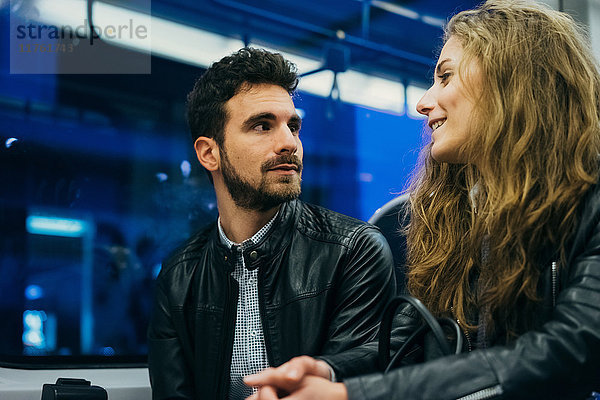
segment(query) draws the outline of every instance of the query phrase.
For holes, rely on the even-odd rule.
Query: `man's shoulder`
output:
[[[372,232],[380,236],[379,228],[360,220],[334,211],[320,206],[304,202],[299,202],[300,212],[298,216],[296,228],[301,232],[318,240],[333,241],[338,241],[345,244],[357,236],[364,232]]]
[[[216,227],[216,222],[211,222],[211,223],[203,227],[169,254],[163,262],[162,267],[163,275],[172,272],[177,267],[201,256],[207,245]]]

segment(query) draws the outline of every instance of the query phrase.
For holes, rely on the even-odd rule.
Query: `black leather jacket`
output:
[[[262,241],[244,253],[247,268],[259,267],[259,304],[269,365],[277,366],[298,355],[324,355],[337,353],[372,340],[377,336],[379,322],[385,303],[395,295],[395,282],[391,252],[387,243],[378,228],[331,211],[296,200],[282,205],[274,225]],[[158,278],[154,313],[149,328],[149,367],[154,399],[219,399],[227,397],[238,291],[237,281],[232,277],[234,255],[220,242],[216,222],[195,236],[165,262]]]
[[[378,373],[344,380],[350,400],[359,399],[437,400],[462,399],[476,400],[481,399],[585,399],[591,391],[600,389],[600,187],[597,185],[588,191],[579,211],[580,221],[576,232],[567,246],[567,264],[553,268],[550,251],[546,256],[547,261],[540,277],[538,293],[541,299],[529,324],[534,327],[524,331],[517,339],[511,341],[499,340],[490,347],[400,368],[385,375]],[[416,326],[415,315],[405,308],[398,316],[396,338],[401,342]],[[352,350],[341,359],[346,363],[352,363]],[[425,359],[428,352],[425,348]]]

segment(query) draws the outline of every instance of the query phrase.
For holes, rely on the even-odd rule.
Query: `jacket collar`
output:
[[[293,200],[282,204],[277,216],[269,232],[258,242],[244,250],[243,256],[247,269],[254,269],[261,265],[266,265],[270,259],[288,245],[291,239],[297,217],[297,211],[301,204],[301,200]],[[222,260],[227,266],[226,271],[229,272],[233,271],[235,263],[235,256],[229,247],[223,244],[220,239],[217,224],[215,223],[211,233],[211,238],[218,258]]]

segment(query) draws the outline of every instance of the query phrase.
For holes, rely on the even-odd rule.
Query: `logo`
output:
[[[94,2],[91,12],[91,24],[87,8],[87,0],[11,0],[10,29],[10,74],[149,74],[151,65],[151,21],[149,0],[136,1],[137,9],[133,10],[102,2]]]

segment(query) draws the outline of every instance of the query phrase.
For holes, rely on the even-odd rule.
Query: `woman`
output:
[[[467,342],[465,352],[399,368],[385,375],[379,373],[351,378],[342,376],[344,383],[333,383],[313,375],[327,376],[324,362],[302,357],[246,380],[248,384],[264,386],[258,396],[264,399],[276,398],[273,386],[295,392],[293,398],[370,399],[550,399],[584,399],[592,390],[600,388],[600,190],[596,184],[599,178],[600,130],[600,75],[585,39],[570,17],[538,4],[490,0],[478,8],[455,15],[447,26],[444,46],[436,67],[434,82],[416,108],[427,117],[433,140],[424,152],[422,166],[411,188],[410,223],[407,229],[408,290],[438,316],[447,316],[458,320]],[[322,357],[337,371],[338,355]],[[404,315],[406,327],[415,323]]]

